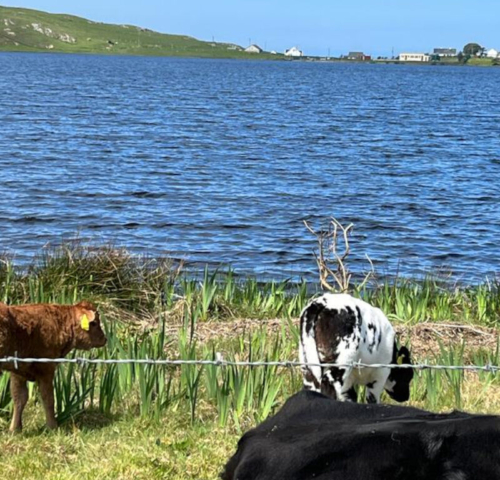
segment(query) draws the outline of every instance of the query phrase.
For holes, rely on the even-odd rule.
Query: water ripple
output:
[[[182,59],[18,54],[0,54],[2,66],[0,73],[0,169],[0,249],[15,253],[18,260],[26,261],[47,242],[57,243],[77,233],[82,237],[110,241],[135,251],[184,257],[196,264],[232,264],[238,271],[270,277],[314,277],[313,241],[301,224],[305,218],[318,226],[331,216],[356,225],[353,240],[354,268],[361,271],[366,265],[363,254],[367,253],[385,273],[403,272],[412,276],[444,265],[466,279],[479,280],[500,269],[498,189],[500,178],[500,111],[497,107],[500,76],[498,69],[406,67]]]

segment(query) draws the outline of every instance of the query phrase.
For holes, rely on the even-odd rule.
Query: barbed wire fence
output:
[[[454,370],[495,373],[500,371],[500,366],[491,364],[479,365],[444,365],[423,363],[417,364],[370,364],[355,362],[345,364],[331,363],[311,363],[296,361],[247,361],[225,360],[221,353],[216,353],[214,360],[187,359],[154,359],[148,358],[108,359],[77,357],[71,358],[34,358],[11,356],[0,358],[0,371],[2,364],[13,364],[15,369],[19,369],[19,364],[26,363],[63,363],[82,365],[99,365],[126,364],[170,366],[194,365],[205,366],[209,365],[219,367],[247,367],[252,368],[266,366],[285,368],[318,367],[327,368],[356,369],[362,369],[366,368],[375,369],[381,368],[398,369],[431,370]]]

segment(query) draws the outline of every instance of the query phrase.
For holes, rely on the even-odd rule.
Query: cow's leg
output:
[[[313,363],[317,365],[313,366],[302,366],[302,376],[305,390],[311,390],[315,392],[321,392],[321,374],[322,368],[318,365],[321,363],[316,346],[316,342],[313,336],[304,330],[303,334],[300,340],[299,353],[299,359],[300,363]]]
[[[311,367],[307,366],[302,366],[301,369],[302,372],[304,389],[319,392],[321,391],[321,386],[316,377],[314,373],[318,374],[318,371],[313,371]],[[299,355],[299,359],[300,363],[308,363],[308,358],[303,345],[302,340],[300,343]],[[319,367],[319,376],[321,372],[321,367]]]
[[[346,369],[334,368],[326,368],[324,372],[322,380],[321,392],[330,397],[342,401],[352,401],[352,395],[351,391],[353,384],[349,377],[349,373]]]
[[[54,371],[47,373],[43,376],[39,378],[38,382],[41,396],[46,416],[46,424],[49,429],[54,429],[58,426],[55,418],[54,405],[54,390],[53,383]]]
[[[374,380],[366,385],[366,390],[365,397],[367,403],[380,403],[380,397],[384,387],[384,383],[379,380]]]
[[[318,383],[318,382],[313,373],[309,368],[305,367],[302,368],[303,381],[304,389],[319,392],[321,391],[321,387]]]
[[[337,390],[335,388],[335,384],[332,379],[332,375],[329,369],[325,369],[324,373],[322,377],[321,386],[321,393],[333,399],[337,400],[338,398]]]
[[[28,392],[27,381],[23,378],[11,372],[10,387],[14,405],[13,410],[13,416],[10,428],[10,432],[21,431],[22,429],[22,415],[27,402],[29,394]]]
[[[356,390],[354,386],[353,386],[346,392],[350,402],[357,403],[358,395]]]

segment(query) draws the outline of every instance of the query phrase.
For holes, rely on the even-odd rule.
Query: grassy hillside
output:
[[[283,55],[257,54],[250,54],[243,52],[241,47],[233,44],[204,42],[188,36],[164,34],[131,25],[117,25],[100,23],[74,16],[63,14],[51,14],[35,10],[4,7],[0,6],[0,51],[32,51],[78,53],[115,54],[173,56],[185,56],[231,58],[281,58]]]

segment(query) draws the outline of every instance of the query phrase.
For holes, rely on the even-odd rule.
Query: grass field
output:
[[[56,381],[57,414],[62,427],[56,432],[45,432],[43,412],[34,387],[25,415],[25,431],[15,437],[7,433],[10,407],[7,375],[0,377],[0,460],[2,479],[173,479],[215,479],[234,449],[241,434],[277,410],[284,401],[301,387],[300,371],[292,369],[199,366],[163,367],[124,365],[88,366],[61,366]],[[102,358],[156,358],[213,359],[216,352],[223,352],[226,360],[296,360],[298,339],[297,316],[312,293],[311,285],[282,282],[259,283],[256,279],[240,278],[230,271],[223,275],[207,272],[198,279],[180,273],[168,259],[133,258],[127,252],[107,247],[97,249],[79,246],[53,251],[39,258],[30,268],[18,269],[7,260],[0,263],[0,301],[15,303],[50,301],[69,303],[85,297],[98,302],[109,338],[107,348],[90,354]],[[451,285],[429,278],[418,281],[400,280],[375,280],[359,294],[383,309],[397,326],[403,340],[410,342],[416,360],[446,364],[499,364],[497,325],[500,311],[500,294],[496,282],[472,287]],[[491,373],[418,371],[412,386],[411,404],[437,411],[459,408],[471,411],[500,412],[499,378]]]
[[[497,64],[493,59],[489,58],[472,58],[468,60],[467,65],[476,66],[491,66],[495,64],[496,65]]]
[[[62,14],[51,14],[35,10],[6,7],[0,6],[0,51],[22,51],[109,54],[142,55],[227,58],[268,59],[284,58],[284,55],[258,54],[245,53],[240,46],[226,43],[201,41],[189,36],[164,34],[130,25],[117,25],[100,23],[74,16]]]

